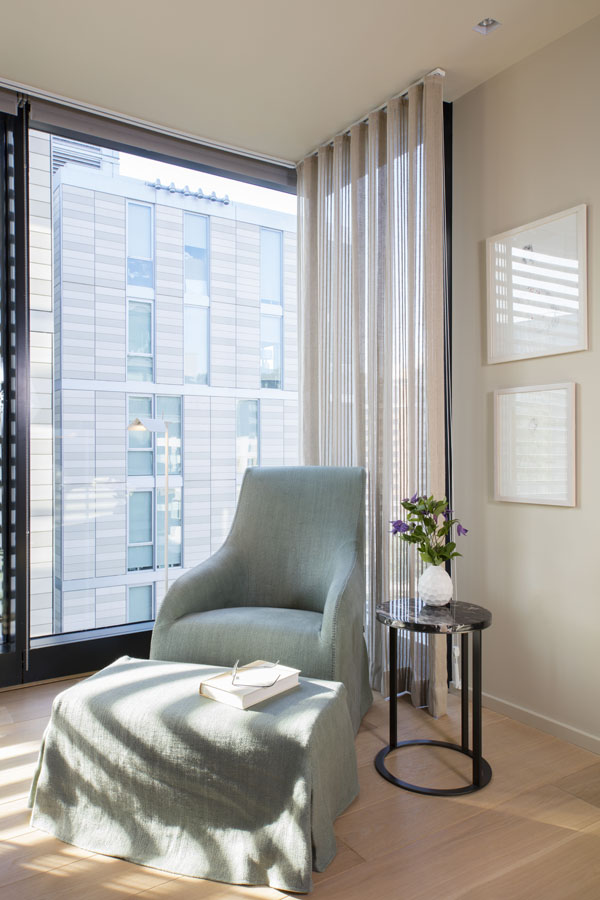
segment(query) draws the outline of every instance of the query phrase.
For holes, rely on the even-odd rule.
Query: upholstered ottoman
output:
[[[200,679],[224,670],[220,667],[123,658],[56,697],[31,790],[32,825],[87,850],[111,855],[176,873],[241,884],[265,884],[284,890],[306,892],[312,888],[311,870],[323,871],[336,853],[333,822],[358,793],[353,731],[342,683],[302,679],[298,688],[243,711],[199,696]]]

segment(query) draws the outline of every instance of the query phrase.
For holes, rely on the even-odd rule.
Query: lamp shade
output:
[[[128,431],[147,431],[157,433],[164,433],[166,430],[166,423],[161,419],[141,417],[143,418],[136,417],[128,426]]]

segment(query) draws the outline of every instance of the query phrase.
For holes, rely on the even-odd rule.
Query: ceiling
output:
[[[85,0],[1,0],[0,79],[26,85],[220,143],[288,161],[297,161],[325,140],[435,67],[446,69],[445,99],[453,100],[510,65],[600,14],[600,0],[415,0],[211,0],[102,0],[96,4]],[[474,32],[471,27],[488,15],[500,20],[503,27],[486,36]]]

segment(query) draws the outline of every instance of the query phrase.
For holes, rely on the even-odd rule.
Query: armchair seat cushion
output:
[[[282,663],[311,673],[311,677],[332,678],[331,654],[319,639],[324,616],[317,612],[276,607],[242,606],[216,609],[186,614],[171,624],[165,637],[162,652],[165,657],[192,662],[200,658],[208,665],[234,664],[238,658],[244,664],[259,658],[274,662],[279,658]]]

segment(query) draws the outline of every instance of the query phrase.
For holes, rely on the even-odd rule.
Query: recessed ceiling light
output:
[[[481,20],[477,25],[473,27],[473,30],[482,34],[486,35],[497,28],[500,27],[501,23],[493,18],[488,17]]]

